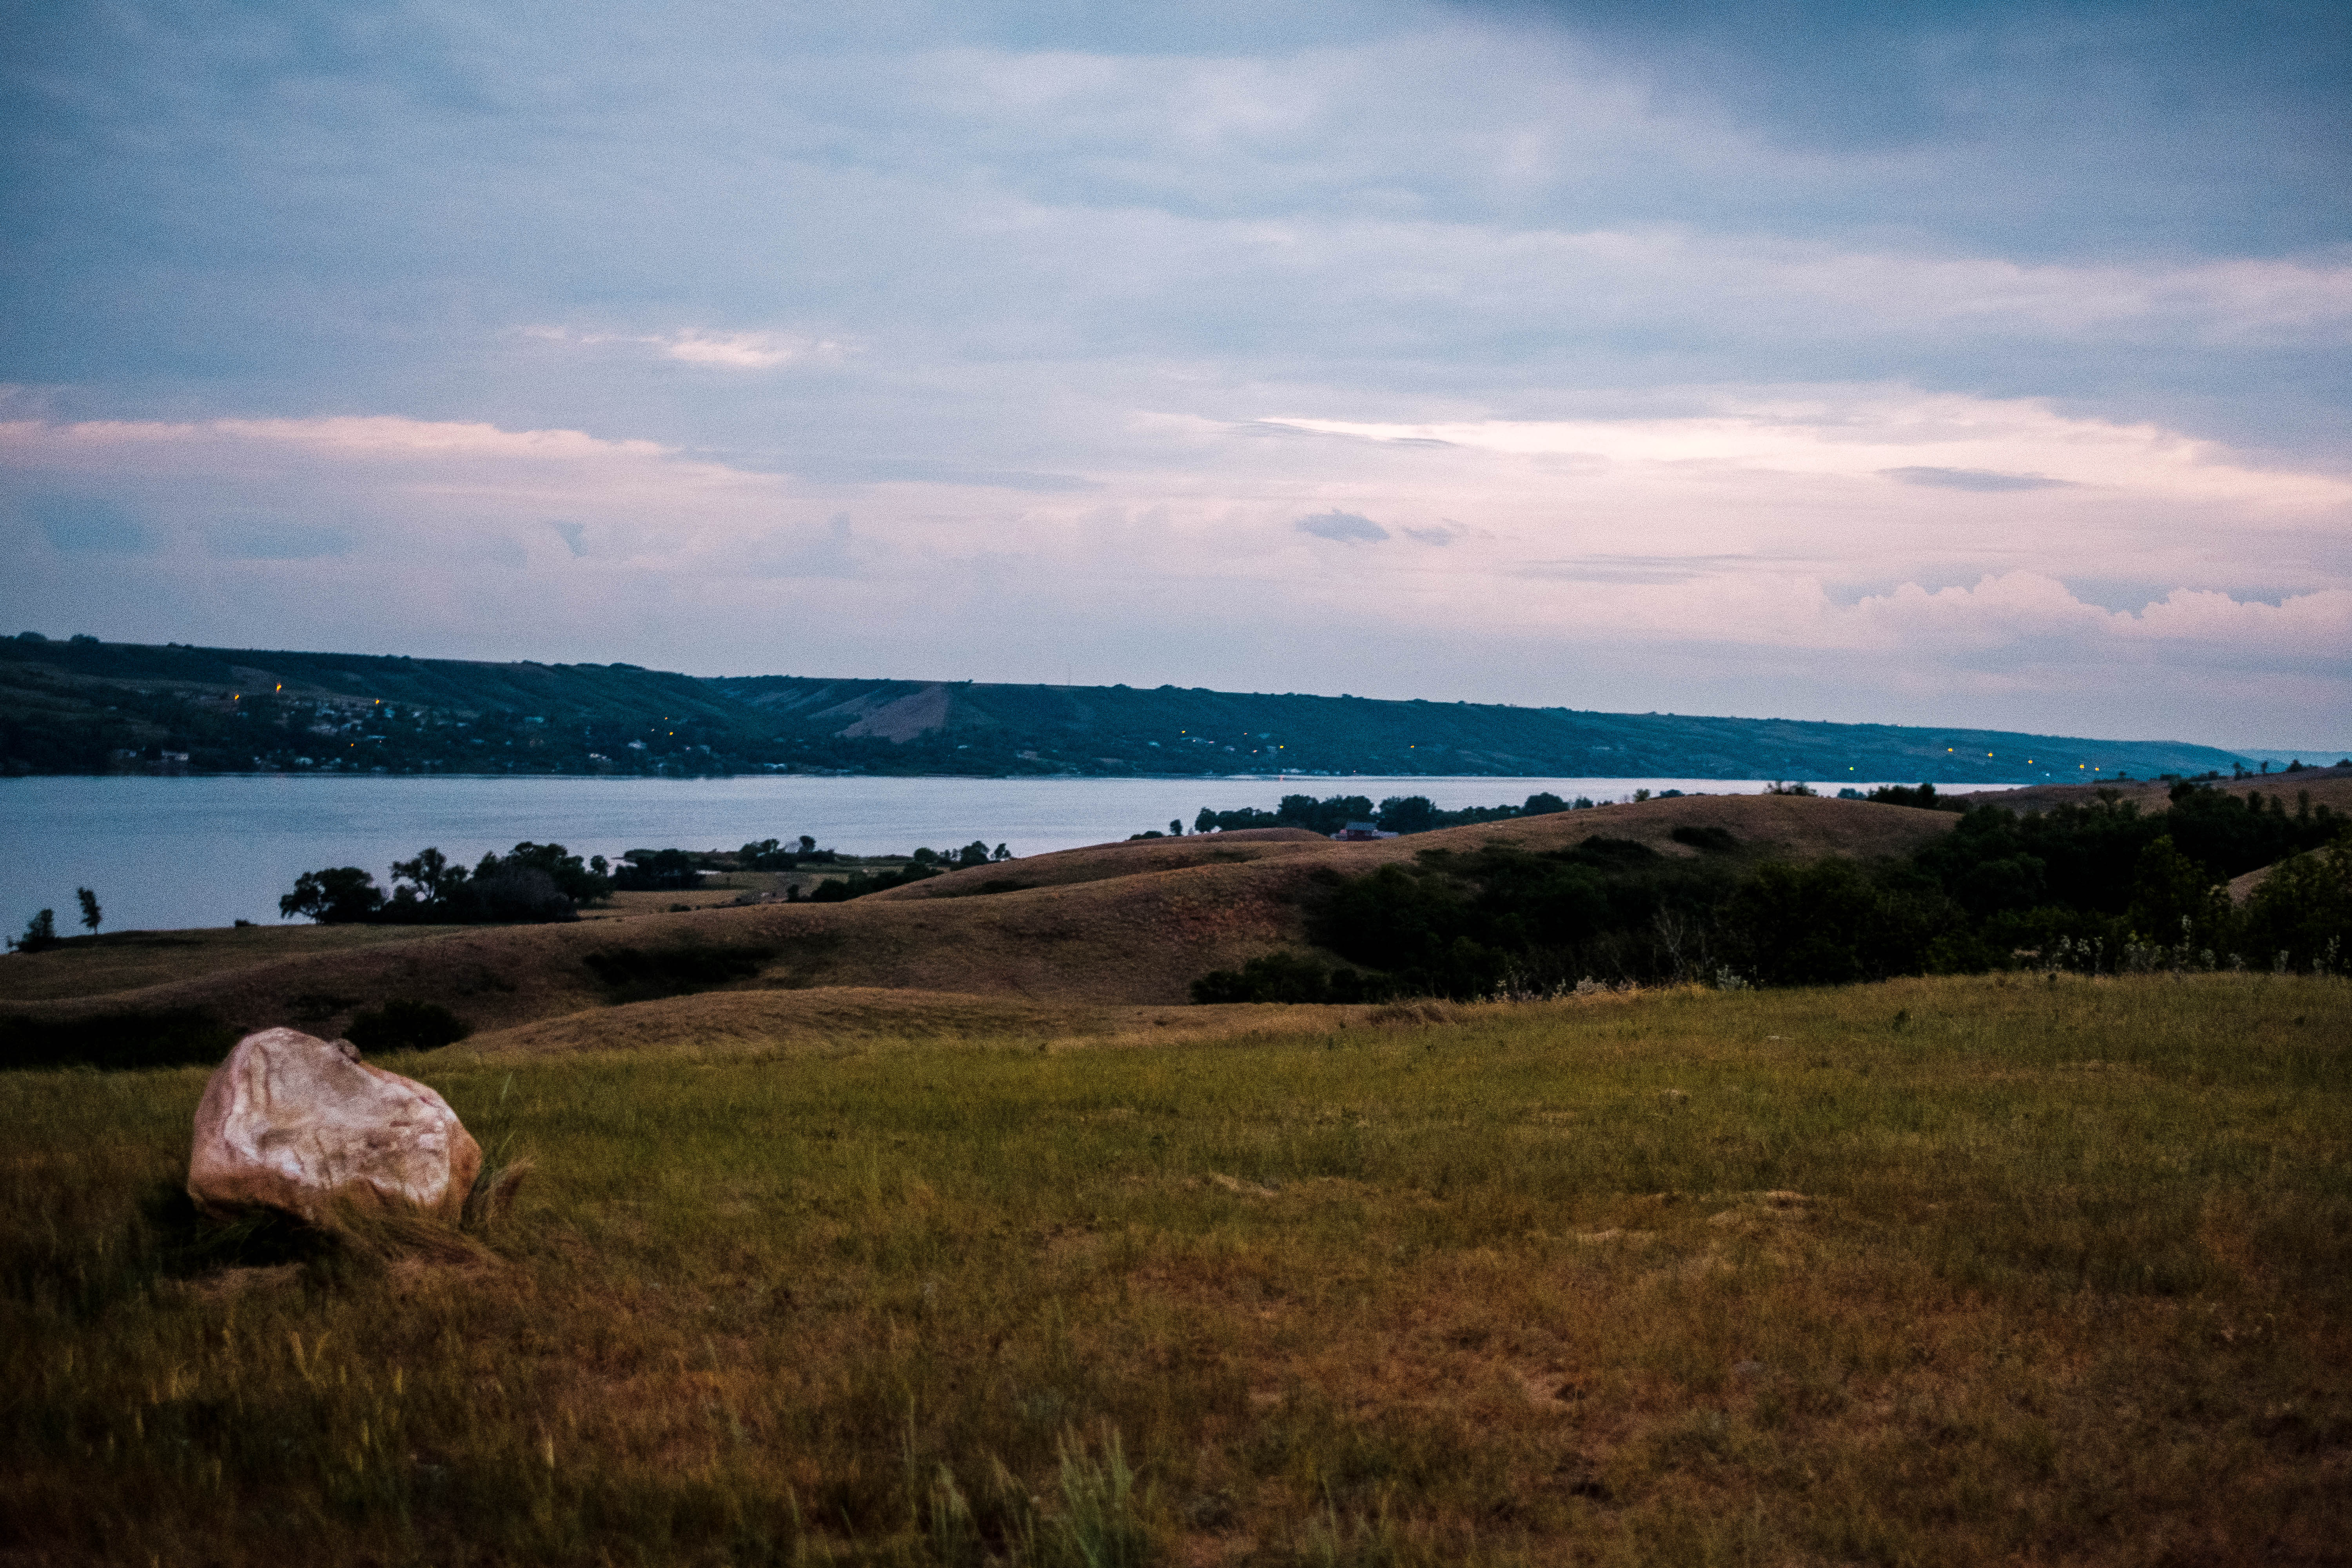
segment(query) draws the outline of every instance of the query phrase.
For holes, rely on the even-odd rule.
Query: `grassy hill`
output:
[[[112,934],[0,960],[0,1024],[137,1032],[156,1019],[225,1034],[281,1022],[339,1034],[359,1011],[401,998],[432,998],[484,1035],[531,1026],[585,1042],[625,1024],[630,1038],[689,1037],[724,1019],[745,1038],[796,1012],[783,994],[856,990],[862,1014],[936,1016],[939,999],[1044,1007],[1097,1032],[1142,1027],[1119,1009],[1181,1007],[1195,979],[1280,951],[1336,963],[1318,944],[1314,912],[1332,887],[1387,867],[1503,844],[1538,854],[1571,849],[1591,837],[1643,847],[1661,868],[1696,867],[1730,875],[1767,861],[1897,860],[1948,835],[1960,819],[1951,812],[1828,798],[1740,795],[1654,799],[1351,845],[1282,829],[1127,841],[968,868],[844,903],[704,907],[674,913],[665,894],[580,923],[497,927],[362,927]],[[2352,811],[2352,772],[2296,774],[2315,804]],[[1686,841],[1710,828],[1728,835],[1727,851]],[[2150,788],[2139,808],[2162,814],[2166,796]]]
[[[672,994],[845,987],[1034,999],[1087,1006],[1181,1005],[1194,978],[1278,949],[1313,950],[1307,911],[1321,888],[1423,852],[1506,843],[1538,851],[1568,847],[1596,833],[1646,845],[1669,860],[1696,860],[1701,852],[1672,838],[1676,826],[1719,825],[1738,839],[1740,860],[1903,854],[1951,828],[1952,814],[1861,802],[1789,796],[1691,797],[1610,806],[1353,845],[1284,832],[1197,836],[1108,845],[972,868],[846,903],[718,908],[572,924],[476,928],[405,928],[393,940],[255,941],[246,932],[187,934],[194,949],[146,949],[147,974],[124,965],[138,938],[126,935],[0,961],[0,1008],[16,1016],[61,1021],[116,1015],[204,1015],[240,1029],[268,1020],[337,1034],[358,1011],[402,996],[436,999],[477,1029],[492,1030]],[[188,970],[173,973],[173,954],[189,952]],[[210,965],[195,955],[221,939]]]
[[[524,1034],[383,1063],[441,1091],[497,1161],[536,1165],[512,1211],[464,1229],[357,1227],[332,1237],[203,1228],[179,1191],[203,1071],[0,1073],[10,1202],[0,1215],[0,1542],[22,1563],[753,1563],[1079,1568],[1079,1564],[1619,1564],[1761,1563],[2180,1564],[2341,1562],[2352,1513],[2352,993],[2341,980],[2219,974],[1906,981],[1822,991],[1700,993],[1391,1010],[1280,1009],[1150,1048],[1099,1014],[1070,1028],[1016,999],[936,999],[929,1022],[894,1033],[846,995],[767,994],[808,1025],[761,1047],[712,1019],[674,1047],[543,1051]]]
[[[209,771],[693,774],[790,770],[999,775],[1274,773],[1916,780],[1993,783],[2230,771],[2238,759],[2209,746],[1954,730],[1283,694],[772,677],[701,679],[624,665],[503,664],[371,656],[0,637],[0,772]]]

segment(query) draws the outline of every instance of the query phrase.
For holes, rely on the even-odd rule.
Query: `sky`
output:
[[[1758,4],[1183,0],[1150,6],[872,0],[857,5],[0,1],[0,632],[759,673],[1183,686],[1994,728],[2352,750],[2352,11],[2339,4]]]

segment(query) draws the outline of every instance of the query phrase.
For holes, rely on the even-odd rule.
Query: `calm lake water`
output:
[[[813,835],[821,845],[860,855],[959,847],[979,837],[1021,856],[1117,839],[1213,808],[1274,807],[1284,794],[1426,795],[1444,809],[1518,803],[1536,791],[1614,801],[1641,787],[1719,794],[1760,793],[1764,781],[1499,778],[990,779],[775,777],[698,780],[264,776],[0,779],[0,930],[17,934],[38,908],[54,908],[61,933],[77,931],[76,888],[89,886],[100,899],[107,930],[173,929],[278,921],[278,901],[304,869],[357,864],[387,882],[389,863],[431,845],[467,863],[527,838],[615,858],[631,847],[733,848],[748,841]]]

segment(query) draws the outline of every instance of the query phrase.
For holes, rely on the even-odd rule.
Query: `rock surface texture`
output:
[[[244,1037],[211,1077],[196,1114],[187,1190],[199,1205],[214,1213],[259,1204],[316,1221],[337,1201],[412,1206],[456,1219],[481,1164],[481,1151],[446,1102],[427,1086],[360,1062],[353,1047],[281,1026]]]

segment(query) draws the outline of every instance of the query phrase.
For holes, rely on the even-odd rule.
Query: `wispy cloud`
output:
[[[1982,469],[1913,466],[1881,469],[1885,476],[1910,485],[1990,493],[2048,489],[2064,486],[2072,482],[2034,474],[2011,474]]]
[[[2352,502],[2352,478],[2253,466],[2218,444],[2150,424],[2124,424],[2062,414],[2043,399],[1988,399],[1881,386],[1707,395],[1708,412],[1663,418],[1452,421],[1410,424],[1285,416],[1260,423],[1405,446],[1431,442],[1517,458],[1564,457],[1621,466],[1720,468],[1858,479],[1888,476],[1913,485],[1959,490],[2011,491],[2092,485],[2116,490],[2257,502],[2290,509],[2337,509]]]
[[[1297,531],[1326,540],[1343,542],[1375,542],[1386,541],[1391,536],[1387,530],[1365,516],[1336,510],[1298,519],[1294,525]]]
[[[689,331],[668,334],[585,331],[550,326],[530,326],[520,330],[522,336],[547,342],[592,348],[615,344],[651,350],[658,356],[692,364],[740,371],[769,370],[803,363],[837,363],[851,351],[836,341],[770,331],[723,332]]]

